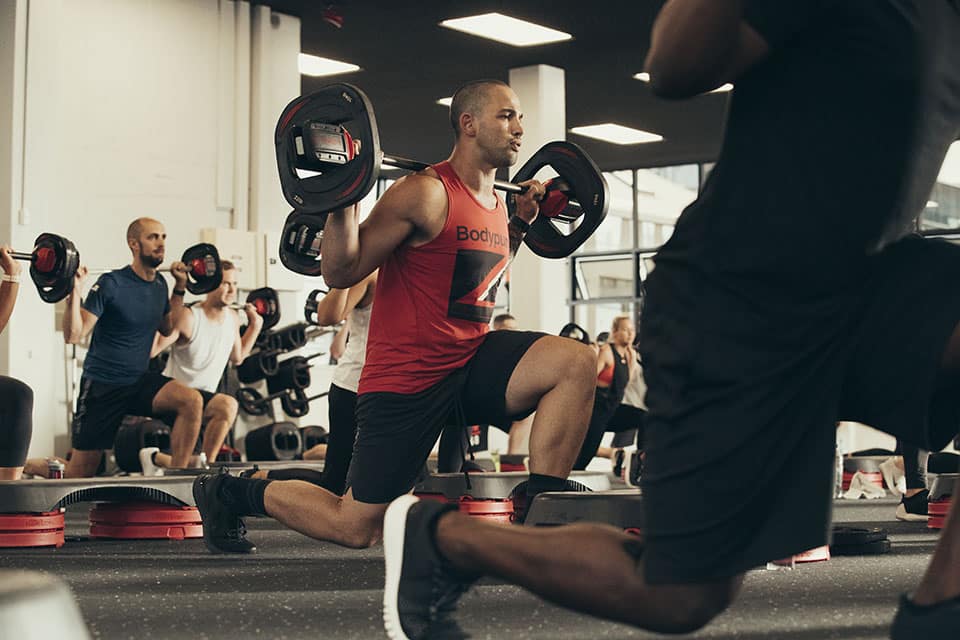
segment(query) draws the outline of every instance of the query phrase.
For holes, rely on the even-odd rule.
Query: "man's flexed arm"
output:
[[[321,265],[323,278],[329,286],[344,289],[353,286],[382,264],[396,248],[408,241],[415,241],[431,229],[440,230],[446,215],[446,193],[440,181],[427,175],[415,174],[396,181],[379,200],[363,224],[359,225],[359,209],[358,205],[329,214],[325,225],[321,251]],[[439,219],[440,227],[435,226]]]
[[[651,47],[644,65],[649,74],[652,88],[660,96],[670,98],[685,98],[715,89],[724,83],[733,81],[768,54],[769,46],[755,30],[743,20],[745,0],[671,0],[661,10],[654,24],[651,39]]]

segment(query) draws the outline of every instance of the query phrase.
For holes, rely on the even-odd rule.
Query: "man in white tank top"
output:
[[[220,287],[209,293],[202,302],[180,310],[173,319],[174,328],[169,336],[156,335],[152,357],[171,346],[170,355],[164,373],[199,391],[204,401],[203,425],[203,451],[209,461],[214,461],[237,415],[238,403],[232,396],[216,392],[228,361],[238,364],[250,353],[263,326],[263,319],[249,303],[244,308],[249,328],[241,335],[239,314],[228,307],[237,299],[237,272],[233,263],[224,259],[222,263],[223,277]],[[155,454],[154,461],[161,466],[167,466],[164,454]]]

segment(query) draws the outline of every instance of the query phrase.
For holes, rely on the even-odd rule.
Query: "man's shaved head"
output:
[[[500,86],[510,88],[508,84],[499,80],[480,80],[471,82],[460,87],[454,94],[450,107],[450,122],[457,138],[460,134],[460,127],[459,122],[461,114],[468,113],[475,114],[481,112],[487,102],[491,88]]]
[[[162,224],[158,221],[148,217],[141,217],[131,222],[127,229],[126,235],[127,241],[135,240],[139,241],[145,225],[153,223],[158,224]]]

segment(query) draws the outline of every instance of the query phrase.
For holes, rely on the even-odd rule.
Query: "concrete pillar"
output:
[[[510,279],[510,295],[511,313],[517,317],[520,327],[527,330],[540,330],[555,334],[566,323],[568,317],[567,300],[569,289],[569,269],[566,260],[553,260],[542,258],[523,247],[512,265]],[[540,148],[548,142],[565,139],[565,81],[563,69],[545,65],[537,65],[509,70],[509,83],[518,96],[524,116],[523,124],[524,132],[520,158],[513,170],[517,170]]]

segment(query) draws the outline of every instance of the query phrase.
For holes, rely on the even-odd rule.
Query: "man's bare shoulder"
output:
[[[410,174],[399,179],[391,185],[378,202],[378,208],[395,210],[401,215],[408,218],[418,226],[432,226],[428,223],[433,220],[445,219],[447,206],[447,194],[442,182],[432,168],[421,172]]]

